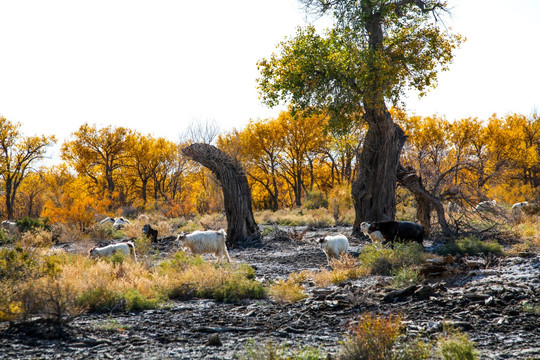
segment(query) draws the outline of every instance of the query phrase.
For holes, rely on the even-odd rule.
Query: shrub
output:
[[[92,226],[85,231],[88,235],[91,238],[97,240],[107,240],[112,238],[114,232],[115,234],[116,230],[112,224],[106,223],[102,225],[100,225],[96,224]]]
[[[16,221],[18,227],[21,232],[21,233],[29,231],[42,230],[50,231],[50,226],[48,223],[48,219],[35,219],[27,217],[25,217],[21,219]]]
[[[133,223],[125,224],[122,229],[123,230],[121,230],[124,236],[130,239],[142,237],[142,229],[143,225],[141,225],[137,222],[131,222]],[[111,231],[111,233],[114,237],[114,234],[118,231]]]
[[[79,257],[64,266],[59,277],[67,283],[71,283],[76,290],[78,304],[92,311],[100,312],[109,311],[138,310],[157,307],[166,300],[164,290],[170,280],[157,274],[146,268],[144,264],[131,261],[114,261],[115,256],[111,256],[111,261],[94,261]],[[118,259],[124,259],[120,254]]]
[[[178,274],[178,279],[181,283],[186,283],[195,284],[196,296],[204,298],[212,298],[226,302],[233,302],[247,298],[258,299],[266,297],[266,291],[262,284],[252,279],[250,274],[246,272],[245,267],[238,267],[234,264],[215,264],[204,263],[187,268],[183,273]]]
[[[322,208],[327,208],[328,206],[328,199],[323,192],[316,190],[314,190],[307,193],[306,198],[304,202],[304,206],[309,210],[317,209]]]
[[[193,256],[187,255],[184,251],[180,251],[175,253],[171,259],[162,261],[159,266],[160,271],[167,273],[171,273],[180,272],[185,270],[189,267],[199,265],[204,263],[204,259],[199,255]]]
[[[154,297],[149,297],[140,293],[139,290],[133,289],[129,289],[121,296],[125,302],[125,311],[138,311],[156,308],[164,301],[164,298],[160,296]]]
[[[477,350],[475,349],[474,344],[465,334],[451,330],[449,334],[439,338],[437,341],[437,347],[440,354],[444,360],[473,360],[478,359],[479,354]]]
[[[362,275],[362,271],[358,265],[357,259],[350,255],[346,254],[338,259],[334,259],[330,260],[331,270],[322,270],[319,272],[311,274],[316,285],[323,287],[326,287],[331,284],[336,284],[349,279],[356,279]]]
[[[293,226],[313,226],[317,227],[332,226],[336,223],[326,209],[315,209],[311,210],[307,209],[296,209],[294,210],[281,210],[273,212],[268,210],[260,212],[254,214],[257,223],[270,225]]]
[[[0,249],[0,320],[24,320],[31,316],[37,315],[46,317],[58,322],[63,322],[78,314],[80,309],[75,305],[73,290],[69,285],[57,280],[56,276],[60,271],[59,269],[64,260],[62,254],[40,257],[37,251],[33,251],[17,246],[12,249]]]
[[[0,229],[0,245],[3,245],[8,244],[14,241],[14,239],[10,238],[4,230],[5,229]]]
[[[123,309],[123,305],[121,302],[121,297],[114,291],[103,286],[99,286],[86,289],[77,297],[77,305],[84,307],[89,311],[94,312],[111,312],[115,310]]]
[[[146,236],[147,235],[142,235],[139,237],[134,239],[135,249],[137,257],[142,257],[147,254],[149,254],[152,250],[153,252],[152,245],[152,239]]]
[[[336,224],[341,224],[350,223],[350,219],[348,219],[348,214],[352,209],[352,205],[353,206],[350,188],[350,185],[336,185],[331,191],[329,195],[328,211],[331,213]],[[354,217],[352,219],[354,222]]]
[[[39,316],[56,323],[65,323],[82,313],[85,310],[77,304],[75,290],[69,283],[66,283],[54,276],[49,275],[39,276],[35,272],[35,276],[27,277],[24,281],[20,281],[13,283],[4,282],[0,283],[0,320],[25,320],[34,316]]]
[[[255,280],[255,270],[247,264],[205,263],[201,257],[187,256],[182,252],[154,267],[143,263],[130,261],[121,252],[103,260],[95,261],[84,256],[65,253],[41,256],[18,247],[14,249],[0,249],[0,320],[12,320],[25,319],[34,315],[44,316],[56,322],[66,322],[84,310],[96,312],[133,311],[159,307],[169,298],[177,298],[197,296],[216,299],[222,301],[236,301],[246,298],[262,298],[266,296],[266,290],[261,283]]]
[[[293,303],[302,300],[307,296],[304,292],[304,287],[300,283],[300,279],[291,273],[291,276],[286,280],[279,279],[278,281],[271,285],[269,291],[269,295],[276,300]]]
[[[326,208],[315,209],[311,210],[306,214],[303,225],[306,225],[312,227],[327,227],[335,225],[335,222],[333,218],[329,213]]]
[[[534,304],[529,302],[525,302],[524,304],[523,302],[522,308],[524,312],[532,314],[540,315],[540,304]]]
[[[404,244],[395,244],[393,249],[381,247],[380,244],[374,244],[366,245],[359,254],[359,261],[363,269],[363,273],[375,275],[381,275],[388,276],[396,273],[402,268],[413,265],[417,265],[423,263],[428,256],[421,245],[417,243],[408,243]]]
[[[246,345],[243,354],[236,356],[241,360],[317,360],[321,360],[329,358],[320,349],[309,346],[303,346],[299,345],[298,349],[292,349],[286,345],[277,345],[271,342],[262,343],[251,340]]]
[[[76,291],[69,282],[67,283],[55,277],[45,276],[36,281],[36,287],[26,287],[31,292],[30,297],[34,297],[31,301],[35,307],[29,313],[33,315],[40,315],[52,320],[57,323],[64,323],[70,321],[84,312],[84,307],[79,306],[76,299]]]
[[[215,264],[207,263],[199,256],[193,257],[185,255],[183,252],[177,252],[173,259],[165,261],[159,266],[159,272],[162,276],[166,276],[169,280],[165,290],[170,296],[177,297],[182,297],[194,293],[196,296],[206,298],[213,298],[221,301],[232,302],[247,298],[253,298],[257,299],[266,297],[266,290],[260,282],[254,280],[255,274],[254,269],[246,264],[240,264],[218,263]]]
[[[426,343],[417,338],[404,342],[399,342],[406,337],[400,336],[402,329],[401,318],[398,316],[379,317],[368,313],[359,316],[353,325],[349,326],[349,330],[350,334],[342,345],[339,358],[343,360],[422,360],[431,358],[431,351],[433,347],[431,343]]]
[[[415,267],[411,266],[407,266],[394,271],[392,275],[394,276],[392,282],[392,286],[396,288],[404,288],[411,285],[416,284],[420,282],[420,276],[418,271]]]
[[[433,347],[431,342],[427,343],[417,338],[402,344],[395,346],[393,352],[393,360],[419,360],[432,359],[432,351]]]
[[[486,255],[490,253],[497,255],[502,255],[503,253],[502,246],[495,241],[482,241],[473,236],[465,237],[450,242],[441,248],[438,252],[441,255],[448,255],[446,254],[455,255],[463,255],[467,254],[471,256],[475,256],[483,254]]]
[[[340,359],[347,360],[382,360],[391,359],[391,355],[401,330],[401,318],[398,316],[389,316],[388,318],[378,317],[369,313],[365,313],[358,318],[355,324],[349,326],[349,330],[351,334],[342,345]]]
[[[9,281],[16,282],[25,280],[26,278],[34,275],[38,269],[38,259],[36,253],[26,249],[24,249],[20,246],[16,246],[12,249],[4,248],[0,249],[0,281],[4,282]]]
[[[226,229],[227,227],[227,221],[225,215],[222,213],[215,213],[217,214],[206,215],[202,216],[199,222],[204,229],[209,229],[218,230],[222,228]]]
[[[122,332],[126,330],[130,329],[130,326],[120,324],[118,320],[110,318],[110,319],[101,322],[95,325],[94,326],[95,329],[116,332]]]
[[[179,232],[183,232],[188,233],[192,232],[196,230],[204,230],[204,229],[201,224],[197,221],[192,220],[188,220],[188,221],[182,224],[178,229]]]
[[[41,229],[33,229],[22,233],[19,243],[26,247],[47,247],[53,245],[54,241],[53,240],[53,234],[49,230]]]

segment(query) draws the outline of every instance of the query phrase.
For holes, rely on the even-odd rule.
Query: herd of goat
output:
[[[422,226],[413,222],[403,221],[380,221],[382,222],[362,223],[362,231],[369,236],[372,241],[385,243],[397,240],[405,241],[414,241],[422,244],[424,234],[424,230]],[[219,230],[195,231],[189,234],[180,233],[177,237],[177,244],[183,249],[195,254],[213,253],[218,260],[225,260],[231,263],[226,244],[226,232],[223,228]],[[339,258],[343,254],[347,253],[349,246],[348,238],[342,234],[330,236],[326,233],[319,240],[320,245],[327,257],[328,261]],[[100,247],[93,247],[89,252],[89,256],[93,258],[110,256],[117,251],[123,252],[127,256],[132,258],[136,261],[136,255],[134,242],[127,241]],[[148,224],[145,224],[142,231],[145,235],[155,242],[159,233]]]
[[[361,231],[374,243],[391,244],[395,241],[424,243],[424,228],[417,223],[406,221],[379,221],[370,223],[363,222],[360,227]],[[194,254],[213,253],[217,259],[231,262],[226,245],[226,230],[195,231],[189,234],[180,233],[177,237],[177,243],[181,248]],[[318,241],[329,262],[347,253],[349,246],[348,238],[342,234],[330,236],[326,233]],[[100,247],[94,247],[89,250],[89,257],[96,258],[109,256],[117,252],[121,252],[137,261],[135,245],[131,240]],[[141,232],[153,242],[158,241],[158,231],[152,228],[147,215],[140,215],[138,220],[145,223]],[[119,230],[131,222],[123,217],[114,218],[108,217],[99,222],[99,225],[110,224]],[[21,234],[15,222],[4,220],[1,227],[10,237],[15,238]],[[520,217],[523,210],[530,205],[527,201],[513,204],[511,211],[513,218]],[[495,200],[481,202],[475,207],[475,211],[489,211],[498,206]]]

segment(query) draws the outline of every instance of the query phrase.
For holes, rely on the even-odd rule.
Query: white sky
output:
[[[86,122],[99,126],[123,126],[148,134],[176,141],[190,122],[213,120],[224,130],[246,126],[250,118],[277,117],[278,109],[268,109],[259,102],[256,89],[257,61],[270,55],[285,37],[294,35],[297,26],[305,24],[305,15],[296,0],[211,0],[201,1],[165,0],[0,0],[0,114],[13,122],[20,122],[25,135],[56,135],[60,143]],[[495,112],[501,115],[515,112],[528,115],[535,110],[540,111],[540,0],[449,0],[454,12],[447,24],[468,38],[448,72],[440,75],[439,87],[420,101],[411,95],[406,101],[411,112],[421,115],[441,114],[450,119],[472,116],[486,119]]]

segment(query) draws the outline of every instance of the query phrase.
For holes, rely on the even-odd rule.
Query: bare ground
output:
[[[262,345],[270,341],[276,344],[286,343],[293,347],[308,345],[317,347],[334,357],[339,353],[340,342],[345,339],[347,325],[361,313],[370,312],[383,315],[400,314],[407,327],[408,336],[413,337],[419,335],[426,339],[434,339],[441,333],[443,321],[467,333],[474,342],[483,359],[540,359],[540,314],[536,311],[526,311],[524,305],[528,304],[537,310],[540,308],[540,255],[534,254],[528,256],[493,259],[464,259],[453,265],[455,272],[409,288],[393,290],[388,288],[389,278],[372,276],[335,285],[322,289],[306,282],[308,298],[292,304],[268,300],[248,300],[231,304],[202,299],[174,302],[166,308],[139,312],[83,315],[62,329],[39,321],[23,325],[0,323],[0,358],[17,359],[233,359],[242,353],[249,340]],[[260,246],[234,249],[229,252],[234,261],[247,263],[255,267],[259,281],[266,282],[287,277],[290,273],[305,270],[317,270],[326,266],[326,258],[315,242],[317,236],[329,230],[350,234],[350,228],[309,230],[301,241],[277,237],[265,238]],[[366,244],[364,240],[351,240],[352,253]],[[161,244],[163,254],[173,250],[169,244]]]

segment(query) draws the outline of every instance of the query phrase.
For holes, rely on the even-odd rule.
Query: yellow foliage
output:
[[[88,181],[83,177],[62,177],[62,175],[53,175],[54,168],[48,176],[51,186],[51,192],[44,206],[42,216],[49,218],[52,223],[57,222],[67,224],[76,224],[80,230],[86,229],[94,224],[96,220],[96,214],[105,213],[110,203],[110,199],[104,199],[95,194],[91,193],[87,185]]]

